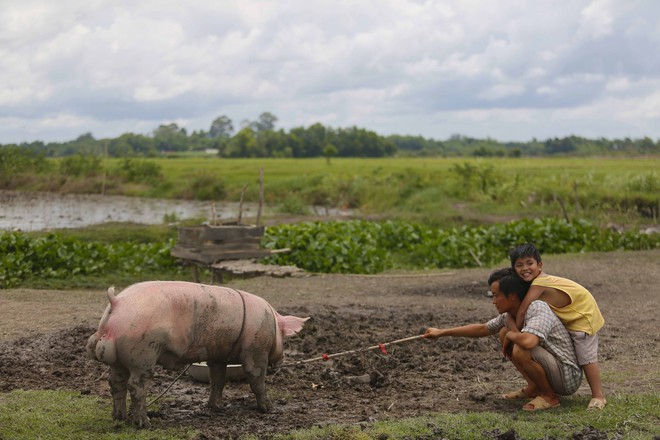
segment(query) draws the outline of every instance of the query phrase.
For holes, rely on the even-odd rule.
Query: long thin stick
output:
[[[383,349],[388,346],[423,338],[423,335],[417,335],[415,336],[409,337],[375,345],[369,347],[341,352],[328,355],[322,355],[322,356],[287,364],[282,364],[274,368],[278,369],[284,367],[299,365],[320,360],[327,360],[335,357],[352,354],[377,349]],[[163,392],[146,405],[149,407],[163,396],[180,378],[189,369],[192,364],[190,364],[181,372]]]
[[[388,346],[401,343],[419,339],[423,338],[423,334],[396,340],[389,342],[371,346],[364,348],[350,350],[346,351],[317,357],[292,363],[280,365],[279,368],[303,364],[312,362],[320,360],[328,360],[328,359],[345,355],[358,353],[371,350],[377,349],[381,349]]]
[[[256,226],[259,226],[261,220],[262,210],[264,191],[264,172],[263,167],[261,167],[259,173],[259,190],[258,211],[256,221]]]

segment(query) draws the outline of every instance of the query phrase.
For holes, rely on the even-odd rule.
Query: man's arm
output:
[[[511,330],[506,334],[505,338],[524,349],[530,350],[537,346],[540,342],[540,338],[534,334],[525,332],[523,333],[516,330]]]
[[[436,339],[440,337],[451,336],[458,336],[475,338],[488,336],[492,334],[492,333],[485,324],[470,324],[468,325],[446,329],[428,328],[422,337],[429,339]]]
[[[532,285],[523,299],[517,312],[515,321],[517,329],[522,329],[524,324],[524,320],[527,310],[532,302],[540,298],[545,289],[541,286]]]

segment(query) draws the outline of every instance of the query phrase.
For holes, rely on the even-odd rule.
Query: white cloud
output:
[[[416,134],[439,138],[461,131],[467,135],[488,134],[520,139],[563,131],[600,133],[604,136],[627,132],[660,137],[657,110],[655,90],[660,74],[660,61],[655,55],[660,42],[660,3],[635,0],[620,2],[613,0],[504,0],[499,2],[395,0],[336,1],[308,0],[192,0],[188,2],[163,1],[93,0],[88,1],[4,0],[0,15],[0,121],[0,142],[71,139],[90,130],[99,138],[136,130],[145,133],[167,121],[185,121],[189,130],[207,129],[214,118],[225,113],[238,125],[242,119],[255,119],[263,110],[276,114],[283,129],[318,122],[335,126],[357,125],[383,133]],[[595,103],[615,102],[620,111],[604,113]],[[575,120],[563,118],[572,111]]]
[[[579,23],[578,35],[588,38],[597,39],[611,34],[613,31],[612,25],[614,21],[610,11],[611,0],[594,0],[581,11],[581,17]]]

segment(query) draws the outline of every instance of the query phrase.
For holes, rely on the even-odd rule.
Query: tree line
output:
[[[527,142],[501,142],[490,138],[478,139],[456,134],[445,140],[438,140],[416,136],[394,135],[382,136],[372,131],[357,127],[333,128],[316,123],[306,127],[298,127],[288,130],[276,129],[277,117],[269,112],[263,112],[256,121],[242,121],[239,129],[235,131],[233,121],[225,114],[214,119],[208,131],[202,130],[190,132],[174,123],[160,125],[149,135],[126,133],[116,138],[95,139],[91,133],[82,134],[75,140],[64,142],[37,142],[0,145],[1,149],[19,149],[23,152],[50,157],[59,157],[77,155],[90,155],[110,157],[156,157],[166,155],[179,155],[205,152],[228,158],[284,157],[297,158],[326,157],[389,157],[397,155],[416,156],[457,156],[502,157],[563,155],[606,155],[613,154],[640,155],[660,153],[660,140],[655,141],[648,137],[637,139],[589,139],[577,136],[541,140],[533,139]]]

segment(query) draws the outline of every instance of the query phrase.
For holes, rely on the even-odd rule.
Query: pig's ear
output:
[[[292,336],[301,330],[304,324],[309,318],[301,318],[293,316],[282,316],[276,313],[277,322],[281,332],[285,336]]]

